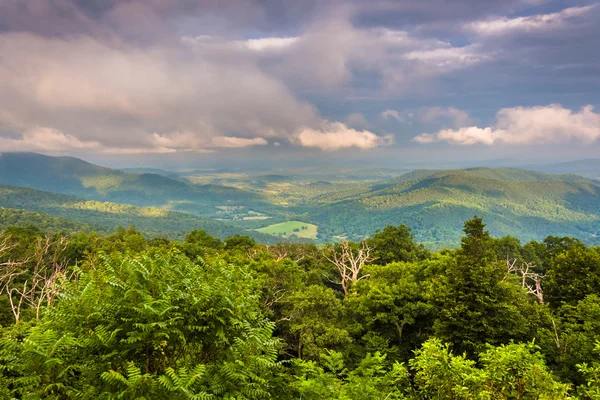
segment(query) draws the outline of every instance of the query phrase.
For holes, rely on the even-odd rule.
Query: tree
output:
[[[433,295],[439,308],[438,315],[434,327],[435,334],[446,342],[452,343],[455,350],[461,352],[465,351],[472,357],[488,343],[495,344],[506,343],[511,339],[526,339],[529,330],[525,314],[527,301],[523,292],[511,282],[503,281],[507,270],[503,262],[497,262],[491,239],[481,218],[476,217],[465,222],[465,236],[461,239],[462,244],[456,255],[456,263],[451,263],[445,273],[437,282]]]
[[[600,361],[595,361],[591,365],[587,363],[583,363],[576,366],[579,372],[583,374],[586,378],[586,382],[578,387],[578,391],[582,398],[594,400],[600,399]],[[595,345],[594,352],[598,360],[598,355],[600,355],[600,340]]]
[[[64,287],[64,297],[31,332],[23,343],[23,349],[15,361],[24,367],[18,391],[30,398],[106,397],[111,398],[208,398],[216,396],[223,398],[269,398],[270,380],[276,368],[278,341],[272,337],[274,325],[262,316],[256,291],[245,270],[219,262],[199,265],[176,253],[158,252],[154,254],[143,253],[136,256],[100,255],[93,268],[85,271]]]
[[[351,342],[351,338],[344,325],[344,308],[341,301],[332,289],[316,285],[312,285],[302,290],[296,292],[287,298],[288,312],[289,318],[281,323],[281,328],[285,333],[284,337],[289,346],[296,354],[298,358],[318,359],[319,355],[325,349],[332,349],[347,345]]]
[[[545,292],[547,301],[551,306],[556,308],[564,304],[573,304],[591,294],[596,294],[600,293],[600,249],[592,247],[588,248],[582,245],[576,245],[556,256],[551,260]]]
[[[251,237],[237,234],[227,238],[225,241],[225,250],[238,250],[244,252],[246,252],[256,245],[256,242]]]
[[[198,257],[205,257],[207,250],[215,251],[222,248],[223,244],[221,240],[210,235],[203,230],[193,230],[186,235],[182,244],[180,245],[182,250],[190,259],[194,260]]]
[[[334,351],[329,351],[320,355],[320,363],[313,361],[299,360],[295,361],[294,366],[297,371],[292,386],[297,397],[308,400],[319,400],[323,399],[342,400],[394,400],[405,399],[405,392],[408,392],[408,381],[409,375],[405,366],[396,362],[390,365],[386,361],[386,356],[379,353],[368,354],[358,365],[355,369],[349,371],[345,366],[342,354]]]
[[[360,246],[352,245],[347,241],[343,241],[324,254],[328,261],[334,265],[338,271],[339,279],[331,281],[342,286],[344,295],[348,295],[351,286],[355,284],[362,279],[368,278],[368,275],[360,275],[363,267],[375,259],[371,256],[372,250],[364,240]]]
[[[533,345],[523,344],[512,344],[489,348],[479,356],[479,368],[476,362],[451,353],[449,346],[441,343],[438,339],[431,339],[415,352],[415,358],[409,363],[415,373],[414,378],[416,386],[415,399],[496,399],[500,400],[507,399],[568,399],[569,386],[555,381],[551,373],[546,367],[542,358]]]
[[[584,377],[577,370],[576,365],[586,363],[590,364],[598,359],[598,354],[594,350],[596,341],[600,341],[600,297],[595,294],[587,296],[575,305],[565,304],[558,310],[557,327],[545,333],[552,339],[546,338],[546,341],[552,343],[547,345],[553,347],[546,350],[548,360],[552,362],[556,371],[564,379],[579,384],[584,383]]]
[[[385,266],[367,266],[366,271],[370,274],[370,279],[361,281],[357,286],[358,296],[349,297],[347,301],[348,307],[356,315],[355,320],[360,322],[367,351],[394,354],[399,358],[407,360],[412,354],[412,349],[417,347],[425,340],[433,322],[433,305],[425,299],[429,283],[429,279],[425,275],[424,269],[419,263],[390,263]],[[385,347],[380,346],[385,342]]]
[[[428,250],[421,244],[417,244],[414,240],[414,235],[409,227],[402,225],[396,227],[392,226],[387,226],[381,231],[377,231],[371,238],[367,240],[368,245],[373,249],[374,263],[381,265],[385,265],[392,262],[407,261],[415,261],[427,258],[429,254]]]
[[[223,243],[220,239],[212,236],[203,230],[196,229],[190,232],[185,236],[184,243],[194,244],[202,247],[214,249],[218,249],[222,248]]]

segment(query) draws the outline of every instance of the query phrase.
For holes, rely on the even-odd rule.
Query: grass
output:
[[[294,234],[299,238],[316,239],[318,226],[316,225],[298,221],[290,221],[271,225],[261,228],[255,230],[262,233],[278,236],[288,237]]]

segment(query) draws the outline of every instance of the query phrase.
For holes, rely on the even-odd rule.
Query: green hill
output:
[[[509,234],[524,240],[540,239],[549,234],[576,237],[593,244],[600,243],[600,182],[577,175],[556,175],[515,168],[474,168],[458,170],[417,170],[385,181],[317,181],[299,176],[268,174],[257,178],[219,177],[218,183],[199,185],[153,173],[136,173],[100,167],[72,157],[50,157],[32,153],[2,153],[0,157],[0,184],[26,187],[47,191],[27,193],[22,189],[4,187],[0,193],[0,206],[35,211],[66,218],[104,229],[133,224],[152,236],[176,236],[199,225],[219,237],[240,232],[248,232],[288,221],[303,221],[319,226],[318,240],[329,241],[342,237],[358,240],[388,225],[404,224],[413,227],[417,239],[433,247],[454,246],[460,241],[462,222],[476,214],[485,217],[492,233],[497,236]],[[53,192],[76,197],[58,197]],[[262,234],[263,241],[275,239]]]
[[[247,230],[222,222],[209,219],[186,213],[172,211],[161,209],[89,200],[67,195],[53,193],[26,188],[0,185],[0,207],[11,209],[27,210],[59,218],[50,223],[55,225],[66,224],[76,230],[86,230],[88,226],[95,230],[102,232],[111,232],[117,227],[134,225],[141,232],[150,237],[164,237],[176,239],[181,239],[188,232],[195,229],[203,229],[210,234],[220,238],[224,238],[237,234],[248,235],[263,243],[270,243],[275,241],[273,236]],[[26,213],[21,217],[32,221],[31,225],[45,224],[45,216]],[[1,220],[0,225],[11,225],[10,220],[15,218],[14,211],[3,211],[7,214],[0,213]]]
[[[547,235],[563,235],[574,236],[590,243],[600,243],[597,234],[600,229],[600,182],[573,175],[553,175],[517,169],[499,169],[478,168],[463,170],[417,172],[385,182],[372,185],[369,189],[332,202],[328,205],[308,212],[308,221],[317,224],[325,235],[348,235],[355,238],[363,237],[389,224],[395,225],[403,223],[413,227],[418,240],[436,246],[457,244],[461,235],[460,222],[477,214],[484,217],[494,235],[499,236],[510,234],[523,240],[542,239]]]
[[[87,224],[75,221],[65,218],[52,216],[47,214],[19,209],[4,208],[0,208],[0,231],[13,226],[26,227],[33,226],[45,232],[55,233],[56,232],[69,232],[90,231],[92,228]],[[101,229],[95,229],[99,231],[103,233]]]
[[[0,184],[24,187],[64,194],[90,199],[142,206],[150,206],[189,212],[205,216],[215,216],[217,212],[216,207],[226,205],[242,205],[259,209],[268,208],[268,205],[259,194],[241,190],[233,187],[214,185],[194,185],[154,173],[134,173],[97,166],[73,157],[52,157],[34,153],[1,153],[0,158]]]

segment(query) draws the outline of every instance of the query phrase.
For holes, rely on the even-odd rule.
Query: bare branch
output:
[[[368,275],[361,276],[360,273],[364,266],[375,260],[371,255],[372,249],[363,241],[359,250],[353,250],[348,241],[344,241],[339,244],[339,249],[334,251],[330,254],[324,254],[324,257],[337,268],[340,278],[339,284],[341,285],[345,295],[348,295],[350,287],[362,279],[368,278]]]

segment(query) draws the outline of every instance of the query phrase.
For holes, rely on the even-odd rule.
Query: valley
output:
[[[0,207],[26,210],[86,223],[100,229],[111,229],[119,225],[134,225],[149,235],[175,237],[196,226],[203,226],[215,236],[222,237],[224,232],[243,233],[270,241],[303,239],[321,243],[343,239],[360,240],[389,225],[404,224],[412,228],[416,239],[433,249],[456,246],[461,236],[460,223],[474,215],[485,216],[491,233],[497,236],[512,235],[524,241],[543,239],[541,232],[557,236],[572,236],[590,244],[600,243],[597,233],[600,229],[600,181],[575,174],[552,174],[518,168],[477,168],[442,170],[386,170],[383,179],[366,171],[363,176],[357,169],[322,170],[320,175],[309,169],[295,169],[272,171],[169,171],[141,169],[124,171],[96,166],[75,158],[46,156],[30,153],[5,153],[0,156],[0,184],[11,185],[0,188]]]

